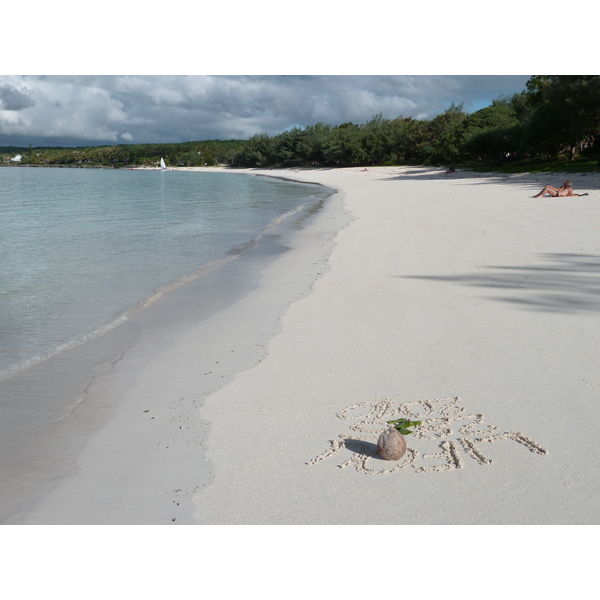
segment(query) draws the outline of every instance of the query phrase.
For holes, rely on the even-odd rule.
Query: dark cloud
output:
[[[9,84],[0,85],[0,110],[17,111],[30,107],[35,106],[35,101],[31,97]]]
[[[31,138],[38,145],[46,144],[79,145],[114,143],[173,142],[208,139],[244,139],[262,131],[273,135],[295,126],[305,126],[321,122],[335,125],[345,122],[364,123],[380,112],[385,118],[408,117],[429,119],[444,111],[451,103],[464,103],[464,111],[471,112],[488,105],[497,97],[523,91],[528,76],[402,76],[358,75],[336,76],[315,75],[267,76],[156,76],[94,75],[90,76],[0,76],[0,145],[9,145],[10,140]],[[14,119],[14,110],[19,110],[19,119]]]

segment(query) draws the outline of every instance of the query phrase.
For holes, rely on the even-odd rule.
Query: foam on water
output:
[[[4,373],[0,380],[0,522],[17,522],[61,479],[73,471],[77,454],[116,409],[118,398],[90,392],[100,382],[118,378],[118,389],[125,389],[136,368],[114,369],[126,358],[127,365],[148,359],[188,327],[211,316],[258,285],[261,269],[287,248],[289,237],[318,211],[333,189],[243,174],[31,168],[0,168],[0,372]]]
[[[256,247],[265,233],[318,199],[324,193],[313,186],[294,185],[279,180],[217,173],[152,172],[78,169],[40,169],[0,168],[0,337],[0,380],[14,375],[54,356],[103,335],[172,291]]]

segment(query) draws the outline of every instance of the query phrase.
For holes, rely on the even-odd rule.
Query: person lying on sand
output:
[[[445,175],[453,173],[455,173],[456,170],[454,165],[452,165],[445,171]]]
[[[533,198],[539,198],[544,196],[547,194],[553,197],[567,197],[584,196],[588,195],[587,193],[583,194],[575,194],[571,183],[569,180],[565,180],[562,186],[558,188],[550,185],[546,185],[537,195],[533,196]]]

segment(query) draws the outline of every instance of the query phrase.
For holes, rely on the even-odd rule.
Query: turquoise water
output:
[[[0,381],[105,333],[126,321],[128,317],[188,280],[203,275],[203,268],[246,250],[259,240],[260,236],[283,220],[327,195],[325,189],[317,186],[243,174],[84,169],[25,168],[0,168]]]
[[[222,172],[151,171],[5,167],[0,172],[0,523],[19,523],[59,481],[76,471],[77,457],[93,434],[109,420],[140,367],[181,333],[238,300],[259,285],[262,269],[294,243],[296,233],[312,220],[333,190],[314,184],[303,184],[275,178]],[[195,439],[194,469],[199,482],[207,485],[211,475],[201,447],[201,436]],[[227,382],[223,377],[202,390],[205,394]],[[198,345],[215,343],[212,339],[198,339]],[[192,408],[200,398],[190,398]],[[236,335],[233,322],[229,335]]]

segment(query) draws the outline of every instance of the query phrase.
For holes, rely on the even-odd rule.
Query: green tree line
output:
[[[534,76],[528,80],[526,89],[509,97],[498,98],[489,106],[470,114],[465,113],[462,104],[454,104],[432,120],[419,120],[400,116],[394,119],[384,119],[380,113],[364,124],[345,123],[334,127],[321,123],[304,128],[296,128],[275,136],[261,134],[253,136],[234,159],[234,166],[259,167],[400,165],[405,164],[437,165],[466,162],[502,163],[536,159],[543,161],[579,158],[593,160],[600,158],[600,76]]]
[[[240,167],[360,166],[416,164],[437,165],[456,163],[518,163],[523,161],[598,160],[600,156],[600,76],[582,75],[555,75],[551,76],[531,76],[524,91],[494,100],[491,105],[470,114],[464,113],[463,104],[454,104],[430,121],[400,116],[389,120],[378,114],[365,124],[344,123],[336,126],[320,123],[292,129],[277,135],[260,133],[247,140],[189,142],[176,144],[141,144],[83,148],[66,148],[20,149],[23,164],[132,166],[157,164],[162,155],[169,166],[196,166],[224,164]]]
[[[160,144],[136,144],[69,148],[59,147],[40,147],[32,148],[0,147],[0,153],[13,156],[18,153],[22,155],[21,164],[31,165],[104,166],[120,167],[139,166],[156,166],[162,156],[169,166],[212,166],[218,164],[231,164],[235,156],[240,150],[245,142],[237,140],[208,140],[210,141]]]

